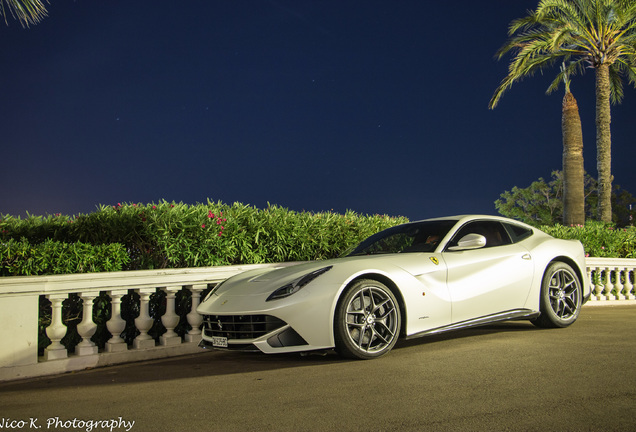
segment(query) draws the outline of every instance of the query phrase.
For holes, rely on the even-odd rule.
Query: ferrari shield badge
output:
[[[430,259],[435,265],[439,265],[439,261],[437,257],[430,257]]]

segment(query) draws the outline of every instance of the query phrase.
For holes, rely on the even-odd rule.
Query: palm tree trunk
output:
[[[611,120],[610,103],[610,89],[609,66],[606,64],[602,64],[596,67],[596,131],[598,186],[598,219],[603,222],[612,222],[612,206],[611,201],[612,183],[613,179],[611,173],[611,139],[610,124]]]
[[[565,94],[562,105],[563,169],[563,224],[567,226],[572,225],[584,225],[585,221],[584,169],[583,156],[583,141],[581,123],[577,102],[572,93],[568,90]]]

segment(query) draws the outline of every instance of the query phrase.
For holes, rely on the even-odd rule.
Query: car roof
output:
[[[490,220],[503,222],[522,226],[530,229],[535,230],[534,227],[519,221],[504,217],[498,216],[478,214],[465,214],[461,215],[457,215],[442,217],[433,218],[421,220],[416,222],[432,221],[441,220],[454,220],[460,222],[467,222],[473,220]]]

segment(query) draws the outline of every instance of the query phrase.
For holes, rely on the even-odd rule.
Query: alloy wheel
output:
[[[392,297],[383,287],[373,286],[363,286],[351,297],[346,307],[346,329],[350,341],[359,351],[370,354],[376,354],[392,347],[398,335],[399,325],[399,311]]]
[[[552,309],[557,317],[567,320],[576,314],[580,304],[580,290],[578,286],[578,279],[569,271],[565,269],[559,269],[551,275],[549,286],[549,298]]]

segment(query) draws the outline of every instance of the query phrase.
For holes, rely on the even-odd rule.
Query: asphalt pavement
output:
[[[103,431],[447,431],[636,431],[636,306],[585,307],[576,323],[567,329],[539,329],[526,322],[513,322],[398,343],[389,355],[373,361],[342,360],[334,354],[302,356],[298,355],[273,356],[212,351],[183,357],[130,364],[0,384],[0,430]]]

